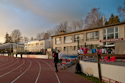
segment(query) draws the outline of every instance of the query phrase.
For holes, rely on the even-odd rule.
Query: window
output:
[[[77,42],[79,39],[79,42],[83,42],[84,40],[83,36],[84,38],[84,34],[77,34],[79,35],[74,35],[74,42]]]
[[[61,37],[57,38],[55,38],[55,44],[61,44]]]
[[[65,36],[64,39],[64,43],[72,43],[72,36]]]
[[[65,48],[64,46],[64,51],[71,51],[72,50],[72,46],[66,46]]]
[[[74,50],[77,50],[77,46],[74,46]]]
[[[61,47],[55,47],[56,52],[58,50],[62,51],[60,50],[62,50]]]
[[[103,29],[103,39],[113,39],[118,38],[118,27],[113,27],[111,28]],[[108,42],[103,42],[103,45],[114,45],[114,43]]]
[[[86,41],[97,40],[99,39],[99,34],[98,33],[100,32],[97,31],[95,32],[86,33]]]
[[[113,39],[118,38],[118,27],[113,27],[111,28],[103,29],[103,39]]]

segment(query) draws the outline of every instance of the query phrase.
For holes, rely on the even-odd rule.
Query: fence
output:
[[[87,65],[90,64],[92,67],[93,65],[97,66],[97,69],[95,70],[93,71],[96,72],[96,70],[98,70],[97,73],[98,71],[98,75],[96,76],[98,76],[100,80],[105,81],[103,80],[105,78],[107,78],[102,76],[101,73],[102,70],[105,71],[104,70],[104,68],[107,69],[104,67],[111,67],[111,66],[103,65],[101,63],[101,67],[100,68],[100,64],[101,57],[106,57],[106,56],[110,57],[114,56],[112,57],[123,57],[121,58],[125,57],[125,54],[79,54],[81,55],[80,58],[81,59],[82,59],[81,56],[90,56],[97,57],[97,64],[95,63],[89,63],[87,64],[83,62],[83,63]],[[111,81],[113,80],[109,79],[109,82],[109,83],[116,83],[114,82],[110,82]],[[121,68],[121,70],[125,69],[125,67],[123,68],[122,68],[118,66],[120,70]],[[112,67],[112,68],[116,68],[117,69],[116,67],[112,66]],[[118,83],[120,82],[115,81]],[[100,69],[102,68],[103,68],[103,69]],[[102,78],[102,77],[104,78],[103,79]],[[79,55],[78,56],[79,58]],[[84,65],[83,64],[83,66],[84,66]],[[88,68],[88,70],[89,70],[89,69]]]

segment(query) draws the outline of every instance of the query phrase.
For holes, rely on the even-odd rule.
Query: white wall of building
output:
[[[50,47],[51,49],[53,45],[51,44],[53,44],[52,40],[48,40],[50,39],[46,40],[39,40],[31,41],[27,43],[25,43],[25,45],[24,49],[30,52],[40,52],[42,48],[43,50],[44,48],[44,50]],[[50,43],[50,44],[49,45],[49,43]]]
[[[112,65],[106,64],[101,64],[101,71],[102,79],[109,81],[110,78],[110,81],[114,81],[109,83],[115,83],[115,81],[116,81],[120,82],[125,83],[125,67],[123,66]],[[82,72],[85,73],[91,74],[96,77],[98,77],[98,68],[97,63],[88,62],[82,61],[80,61],[81,69],[82,67]],[[105,77],[107,78],[102,78]]]

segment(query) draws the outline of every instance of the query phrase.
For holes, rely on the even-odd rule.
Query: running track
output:
[[[23,59],[11,57],[8,57],[0,56],[0,83],[94,83],[92,82],[87,80],[81,77],[80,76],[70,72],[66,70],[60,70],[58,67],[59,71],[58,73],[55,73],[55,69],[54,65],[53,60],[43,59],[24,58]]]

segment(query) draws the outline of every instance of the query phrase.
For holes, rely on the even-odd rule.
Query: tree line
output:
[[[31,37],[30,39],[27,37],[25,35],[23,38],[20,31],[16,29],[13,31],[12,32],[10,36],[8,33],[6,33],[5,38],[5,40],[6,38],[5,43],[12,42],[17,42],[26,41],[40,39],[49,39],[49,37],[51,37],[53,35],[57,35],[57,34],[61,32],[59,31],[65,31],[66,33],[80,30],[93,28],[102,26],[110,24],[117,23],[121,21],[121,22],[125,21],[125,0],[123,4],[124,7],[119,6],[117,10],[119,14],[119,16],[117,14],[116,16],[112,13],[108,21],[106,18],[105,18],[103,13],[98,10],[101,8],[94,8],[89,12],[88,13],[85,19],[83,21],[83,19],[72,21],[72,23],[68,24],[68,22],[66,21],[59,24],[54,28],[49,30],[45,32],[37,33],[36,38]],[[120,20],[119,17],[123,19]]]

